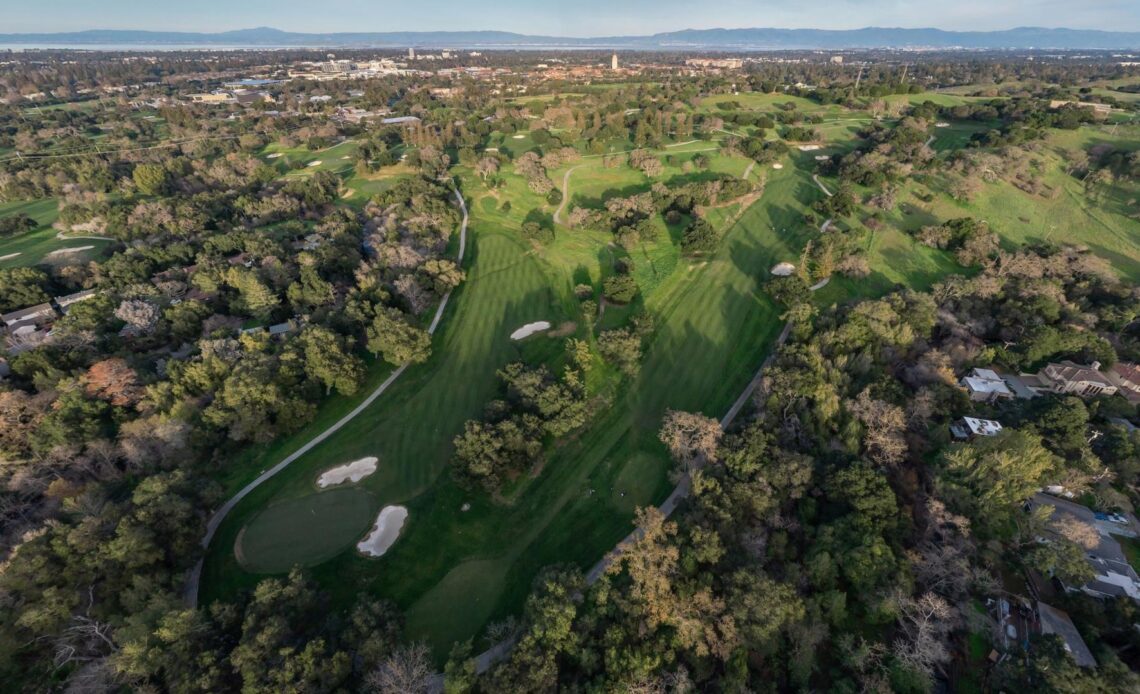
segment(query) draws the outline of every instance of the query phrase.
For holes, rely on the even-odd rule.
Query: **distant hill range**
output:
[[[138,46],[318,47],[529,48],[584,48],[644,50],[702,50],[747,51],[803,49],[853,49],[866,48],[1140,50],[1140,32],[1123,32],[1023,27],[999,31],[947,31],[929,28],[869,28],[845,30],[789,29],[763,28],[687,30],[650,35],[584,38],[537,36],[495,31],[295,33],[265,27],[214,33],[121,30],[96,30],[64,33],[0,34],[0,45],[61,45],[94,48],[101,46]]]

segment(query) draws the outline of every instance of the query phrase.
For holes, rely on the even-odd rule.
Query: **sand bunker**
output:
[[[384,555],[397,539],[408,515],[407,508],[400,506],[387,506],[380,511],[374,527],[367,537],[356,545],[359,552],[370,556],[377,557]]]
[[[778,163],[774,163],[772,166],[773,169],[777,169],[778,170],[784,168],[782,164]]]
[[[0,256],[0,261],[11,259],[19,256],[23,253],[17,251],[16,253],[12,253]]]
[[[347,482],[355,483],[374,473],[377,469],[378,457],[366,457],[347,464],[341,465],[327,470],[321,474],[317,481],[318,487],[325,488]]]
[[[266,159],[274,159],[279,158],[284,155],[283,154],[283,153],[278,152],[276,153],[272,153],[267,155]]]
[[[828,155],[818,155],[814,157],[816,161],[827,161],[831,159],[832,158]]]
[[[950,124],[946,122],[939,122],[935,124],[936,129],[937,128],[946,128],[950,127]]]
[[[771,274],[775,276],[784,277],[791,276],[795,271],[795,267],[793,264],[786,262],[782,262],[771,268]]]
[[[821,145],[811,144],[806,145],[799,145],[799,150],[807,152],[808,151],[815,151],[821,149]]]
[[[522,134],[518,134],[513,136],[513,139],[524,139],[525,137],[526,136]]]
[[[526,324],[513,332],[510,337],[513,340],[521,340],[537,332],[544,331],[551,328],[551,323],[547,321],[539,321]]]
[[[315,160],[306,165],[309,167],[313,167],[320,166],[323,162],[320,160]]]
[[[65,255],[93,249],[94,245],[87,245],[85,246],[66,248],[54,250],[47,254],[49,256]]]

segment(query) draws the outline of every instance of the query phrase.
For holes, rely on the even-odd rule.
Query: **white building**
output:
[[[987,437],[996,435],[1002,431],[1002,425],[998,422],[994,420],[983,419],[971,417],[963,417],[962,419],[952,424],[950,428],[955,438],[962,440],[967,440],[983,436]]]
[[[994,371],[989,369],[975,368],[967,375],[962,378],[959,383],[968,392],[970,399],[976,402],[992,402],[999,399],[1012,398],[1014,395],[1004,380]]]

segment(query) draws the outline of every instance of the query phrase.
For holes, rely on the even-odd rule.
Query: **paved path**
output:
[[[749,163],[748,166],[740,178],[747,180],[749,176],[753,170],[756,164],[754,160]]]
[[[822,233],[826,233],[830,227],[833,222],[833,218],[829,218],[821,225],[820,232]]]
[[[819,179],[818,175],[813,174],[812,178],[813,180],[824,194],[829,198],[833,196],[833,195],[823,184]]]
[[[262,473],[223,504],[208,521],[206,533],[202,541],[203,548],[207,548],[221,523],[237,504],[260,485],[277,474],[335,433],[365,410],[397,380],[408,369],[408,363],[399,367],[356,407],[338,421],[271,468]],[[184,600],[191,607],[197,607],[200,579],[204,556],[189,573],[184,591]],[[463,197],[453,183],[453,189],[463,215],[460,232],[460,239],[457,262],[461,266],[464,257],[469,216]],[[443,298],[428,328],[429,334],[434,334],[441,320],[452,293],[448,292]]]
[[[561,216],[569,201],[568,187],[571,174],[576,170],[581,168],[581,164],[571,168],[565,172],[562,185],[562,199],[560,204],[553,216],[555,224],[564,224],[561,218]]]

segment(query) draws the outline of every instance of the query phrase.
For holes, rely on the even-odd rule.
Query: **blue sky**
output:
[[[987,30],[1026,26],[1039,26],[1140,31],[1140,0],[955,0],[937,3],[921,0],[564,0],[558,3],[530,0],[300,0],[39,0],[35,2],[7,0],[0,14],[0,32],[44,32],[107,28],[209,31],[268,26],[291,31],[362,31],[498,29],[525,33],[576,36],[652,33],[687,28],[736,27],[796,27],[842,29],[869,26],[928,27]]]

